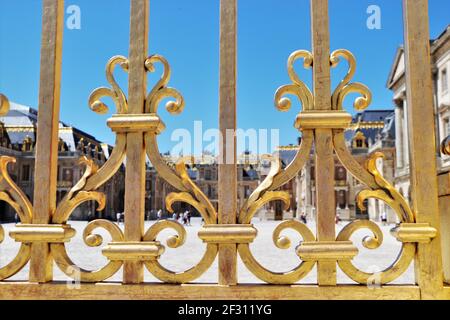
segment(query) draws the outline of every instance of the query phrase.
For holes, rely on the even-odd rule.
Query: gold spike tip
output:
[[[376,152],[372,154],[371,154],[368,160],[367,161],[367,167],[371,172],[376,171],[378,172],[378,170],[376,166],[376,161],[379,159],[385,159],[386,157],[384,153],[380,152]]]
[[[16,158],[11,157],[7,156],[1,156],[0,159],[0,166],[2,169],[6,169],[7,164],[12,163],[16,163]]]
[[[120,65],[123,70],[127,72],[129,71],[129,64],[128,59],[127,61],[121,62]]]
[[[152,60],[150,59],[152,58],[147,58],[145,62],[145,66],[148,71],[152,73],[155,72],[155,67]]]
[[[5,95],[1,94],[0,95],[0,116],[6,115],[9,111],[10,107],[10,105],[9,101]]]

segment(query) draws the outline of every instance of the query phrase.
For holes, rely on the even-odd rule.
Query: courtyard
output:
[[[253,223],[258,230],[258,236],[251,245],[252,252],[256,259],[265,267],[275,272],[284,272],[293,269],[300,261],[295,252],[295,248],[301,240],[300,236],[292,230],[285,230],[282,234],[291,238],[292,244],[291,248],[284,250],[278,249],[272,242],[272,232],[280,222],[276,221],[262,221],[258,218],[254,218]],[[359,230],[353,235],[352,240],[358,247],[359,253],[354,260],[355,265],[363,271],[370,272],[379,272],[389,267],[395,260],[401,249],[401,244],[388,233],[394,226],[393,224],[384,226],[380,224],[384,237],[383,243],[378,249],[370,250],[363,247],[361,243],[363,238],[371,233],[366,230]],[[187,233],[187,239],[184,245],[176,249],[166,248],[165,253],[161,256],[160,260],[164,267],[177,272],[181,272],[195,265],[200,261],[206,246],[197,236],[202,223],[200,218],[193,218],[191,222],[192,226],[185,226]],[[82,238],[83,231],[88,222],[68,221],[77,230],[77,234],[67,245],[68,254],[77,265],[83,269],[96,270],[107,263],[107,259],[102,254],[100,249],[110,241],[108,233],[101,229],[97,229],[95,233],[100,234],[104,240],[100,247],[87,247]],[[16,243],[10,238],[6,236],[15,224],[4,224],[5,240],[0,246],[0,267],[4,266],[11,261],[18,251],[20,243]],[[239,283],[263,283],[249,271],[238,256],[238,277]],[[216,259],[211,268],[194,282],[198,283],[217,283],[218,275],[218,264]],[[393,284],[414,284],[414,267],[412,263],[408,270],[403,275],[393,282]],[[318,282],[315,267],[308,275],[298,283],[302,284],[314,284]],[[28,279],[28,265],[8,281],[24,281]],[[350,284],[355,283],[337,268],[337,280],[339,284]],[[54,280],[61,281],[69,281],[68,277],[59,270],[55,264],[54,271]],[[164,230],[158,238],[164,245],[167,238],[175,232],[171,230]],[[145,269],[145,282],[160,282],[154,277]],[[122,281],[122,269],[107,281]],[[336,227],[336,232],[340,231],[348,222],[342,221]],[[315,221],[308,221],[307,225],[315,233]],[[146,229],[152,225],[156,221],[146,221]],[[123,222],[119,225],[123,229]]]

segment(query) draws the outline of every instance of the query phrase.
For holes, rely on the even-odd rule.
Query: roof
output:
[[[405,69],[404,46],[402,45],[397,48],[397,49],[393,63],[389,74],[386,86],[387,86],[390,90],[400,77],[405,74]],[[435,54],[438,49],[445,43],[450,40],[450,25],[448,25],[440,35],[435,39],[430,40],[430,47],[432,55]]]
[[[449,40],[450,34],[450,23],[437,38],[431,41],[431,46],[432,46],[431,50],[433,54],[443,43],[444,43]]]
[[[352,129],[347,130],[345,133],[345,137],[347,141],[351,141],[354,137],[357,132],[362,132],[367,139],[369,143],[376,141],[377,137],[382,135],[385,130],[390,134],[393,134],[395,138],[395,126],[392,130],[392,117],[394,117],[394,125],[395,123],[395,115],[393,110],[365,110],[365,111],[358,113],[353,117],[352,124]],[[389,120],[388,123],[391,127],[386,130],[386,121]]]
[[[404,50],[403,46],[399,46],[397,49],[393,63],[390,70],[386,85],[387,88],[391,89],[393,86],[397,81],[404,73],[405,68],[404,55]]]
[[[10,141],[12,145],[22,145],[24,140],[29,137],[34,146],[36,141],[38,112],[37,110],[31,107],[11,102],[10,103],[10,111],[4,116],[0,117],[0,121],[3,125]],[[63,122],[59,122],[59,138],[63,140],[68,151],[75,152],[81,139],[96,146],[101,150],[105,148],[95,137],[81,130],[68,125]]]
[[[291,146],[283,147],[279,147],[276,152],[277,152],[281,161],[282,168],[287,166],[292,162],[295,157],[297,153],[299,148],[298,146],[290,145]]]

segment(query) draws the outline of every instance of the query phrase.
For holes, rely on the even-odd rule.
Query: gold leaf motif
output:
[[[53,223],[65,223],[69,218],[72,212],[81,204],[87,201],[96,201],[98,205],[97,211],[101,211],[105,208],[106,202],[106,197],[104,193],[95,191],[86,191],[85,189],[88,179],[96,174],[98,170],[98,166],[93,160],[83,156],[78,162],[85,165],[86,169],[81,179],[67,194],[59,204],[52,219]]]
[[[308,87],[302,82],[295,71],[294,66],[295,61],[301,58],[305,59],[304,60],[304,68],[308,69],[312,67],[313,62],[313,58],[311,53],[307,51],[303,50],[299,50],[291,54],[288,60],[287,68],[289,76],[293,83],[288,85],[283,86],[277,89],[275,96],[275,107],[279,110],[283,112],[290,110],[292,104],[291,100],[285,95],[294,95],[300,100],[302,104],[303,110],[311,110],[313,107],[313,103],[314,99],[312,94]]]
[[[366,109],[371,103],[372,99],[372,95],[368,87],[363,84],[359,83],[350,83],[350,82],[354,75],[356,70],[356,60],[354,56],[350,51],[344,49],[340,49],[335,51],[331,54],[330,61],[332,67],[336,67],[340,63],[340,58],[344,58],[348,61],[349,67],[347,74],[337,87],[334,92],[332,96],[332,106],[334,110],[343,110],[343,103],[346,96],[351,93],[358,93],[362,95],[362,97],[359,97],[355,100],[353,105],[356,110],[361,111]]]
[[[161,156],[158,148],[157,137],[159,133],[153,132],[146,132],[144,136],[146,152],[150,161],[158,173],[166,182],[170,184],[180,192],[171,192],[166,198],[166,207],[169,212],[174,212],[172,207],[175,202],[184,202],[193,206],[202,216],[207,224],[217,224],[217,213],[214,207],[206,196],[195,184],[190,178],[183,158],[176,163],[175,168],[168,165]],[[153,114],[157,114],[157,109],[162,100],[169,98],[176,100],[168,101],[165,106],[167,111],[172,114],[178,114],[183,111],[185,104],[183,97],[177,90],[167,86],[170,80],[171,72],[170,66],[167,60],[163,57],[159,55],[151,55],[145,62],[146,69],[150,72],[155,72],[155,64],[160,62],[163,66],[163,73],[161,78],[148,94],[145,103],[145,113]],[[194,280],[201,276],[211,265],[214,261],[217,255],[218,247],[216,244],[208,244],[205,252],[202,258],[198,264],[191,268],[182,272],[174,272],[163,267],[157,259],[143,262],[150,273],[151,273],[161,281],[169,283],[186,283]],[[160,221],[153,225],[147,232],[144,237],[144,241],[156,241],[156,238],[161,231],[168,228],[173,229],[177,232],[177,235],[169,237],[166,243],[170,248],[177,248],[184,244],[186,237],[184,228],[178,223],[174,221]]]
[[[192,205],[197,209],[204,219],[207,224],[213,224],[217,223],[217,213],[214,207],[210,201],[207,197],[190,178],[187,171],[185,163],[182,159],[177,162],[176,167],[176,171],[181,180],[182,184],[189,192],[171,193],[166,197],[166,205],[169,212],[173,212],[172,205],[173,203],[178,201],[185,202]]]
[[[258,262],[254,257],[251,252],[249,244],[238,244],[238,251],[241,258],[246,267],[257,277],[263,281],[273,284],[292,284],[302,279],[311,271],[315,264],[315,261],[303,261],[295,268],[287,272],[274,272],[267,269]],[[314,235],[307,226],[296,220],[287,220],[278,225],[273,234],[273,241],[276,247],[280,249],[288,249],[291,243],[289,238],[281,236],[282,230],[291,229],[299,233],[305,242],[310,242],[316,240]]]
[[[186,230],[181,224],[176,221],[164,220],[157,222],[150,227],[145,234],[142,241],[157,241],[157,238],[160,233],[161,232],[166,229],[171,229],[176,231],[177,235],[169,237],[166,242],[167,246],[171,248],[177,248],[181,246],[185,243],[186,239]]]
[[[380,285],[381,285],[391,282],[399,277],[407,270],[414,258],[415,250],[415,244],[411,243],[403,243],[401,251],[392,265],[385,269],[379,272],[365,272],[360,270],[353,264],[351,260],[339,260],[337,262],[342,271],[350,278],[356,282],[362,284],[371,284],[371,279],[377,278]],[[383,241],[383,234],[379,226],[375,222],[368,220],[357,220],[350,223],[342,229],[337,238],[337,241],[345,241],[350,240],[351,236],[358,230],[363,229],[367,229],[373,233],[372,237],[368,236],[363,239],[363,246],[369,249],[375,249],[379,248]]]
[[[385,157],[383,153],[377,152],[370,156],[366,163],[366,170],[373,176],[376,186],[371,190],[363,190],[357,194],[357,204],[361,210],[365,210],[364,201],[369,198],[374,198],[383,201],[394,210],[402,223],[414,223],[414,215],[403,196],[382,176],[377,167],[377,160]],[[403,243],[401,251],[397,258],[391,266],[375,274],[361,271],[349,260],[343,261],[338,261],[338,264],[345,274],[355,281],[362,284],[367,284],[376,275],[381,285],[391,282],[403,274],[407,269],[413,260],[415,252],[415,244],[411,243]],[[375,249],[379,247],[383,240],[383,235],[381,230],[377,224],[371,221],[361,221],[357,220],[350,223],[341,231],[337,238],[338,241],[344,241],[349,240],[353,233],[360,229],[368,229],[373,233],[374,237],[367,237],[363,239],[363,246],[369,249]]]
[[[290,202],[290,196],[287,192],[279,191],[278,192],[272,191],[268,191],[272,185],[274,177],[280,173],[281,169],[281,163],[279,157],[270,157],[272,165],[270,170],[267,176],[259,186],[254,190],[250,196],[245,202],[240,211],[239,216],[239,223],[244,224],[248,224],[251,220],[256,212],[263,206],[268,203],[272,201],[279,200],[283,201],[285,208],[289,208]]]
[[[144,263],[149,272],[151,273],[161,281],[169,283],[188,283],[200,277],[205,271],[209,269],[217,256],[218,246],[214,244],[208,244],[205,253],[199,262],[193,267],[187,270],[180,272],[174,272],[165,268],[156,260],[145,261]],[[186,231],[184,227],[176,221],[165,220],[157,222],[148,229],[143,238],[143,241],[156,241],[160,232],[166,229],[172,229],[176,231],[177,235],[170,236],[165,243],[171,248],[177,248],[183,245],[186,239]]]
[[[85,165],[86,169],[81,178],[76,185],[72,188],[68,194],[69,199],[72,199],[75,193],[83,189],[85,186],[88,178],[98,172],[98,165],[95,163],[93,159],[89,159],[85,156],[82,156],[79,160],[79,164],[81,165]]]
[[[10,205],[18,215],[21,222],[25,224],[30,224],[32,220],[33,207],[26,195],[14,182],[10,176],[7,168],[9,163],[15,163],[17,159],[10,157],[2,156],[0,159],[0,201],[4,201]],[[0,280],[7,279],[19,272],[29,261],[31,254],[31,244],[27,243],[22,243],[18,252],[14,258],[5,266],[0,269]],[[3,227],[0,224],[0,243],[2,243],[5,236]]]
[[[107,80],[112,87],[112,89],[104,87],[98,88],[93,91],[89,98],[89,107],[95,112],[99,114],[105,114],[110,110],[100,99],[104,97],[108,97],[112,98],[116,106],[118,114],[123,114],[127,113],[128,108],[128,104],[125,95],[120,87],[117,83],[114,77],[114,70],[118,64],[124,71],[128,72],[128,58],[121,56],[113,56],[108,62],[106,68],[106,76]]]
[[[171,71],[170,66],[168,62],[163,56],[159,55],[151,55],[145,62],[145,66],[148,72],[155,72],[155,68],[154,64],[158,62],[163,64],[163,74],[161,78],[153,88],[148,95],[146,101],[145,112],[150,114],[157,113],[157,109],[161,101],[167,98],[174,98],[176,101],[170,101],[166,103],[166,109],[169,113],[173,114],[177,114],[181,113],[184,109],[185,104],[184,99],[180,93],[176,89],[168,87],[167,86],[170,80],[171,75]]]
[[[74,267],[76,264],[71,260],[63,243],[57,243],[55,244],[50,244],[52,255],[59,269],[72,279],[75,275],[81,282],[97,282],[105,280],[111,277],[119,270],[122,265],[122,261],[109,261],[105,266],[100,268],[97,270],[88,270],[77,267],[77,271],[74,275]],[[110,235],[112,239],[112,242],[117,242],[124,241],[124,235],[120,228],[112,222],[107,220],[99,219],[100,220],[95,220],[89,223],[84,230],[83,235],[84,242],[91,247],[96,247],[101,245],[103,241],[101,236],[93,233],[95,229],[101,228],[107,231]]]
[[[412,210],[403,196],[382,176],[377,167],[377,160],[386,158],[384,154],[380,152],[376,152],[370,156],[366,163],[367,171],[373,176],[378,187],[376,190],[362,190],[357,196],[357,201],[360,209],[364,210],[364,201],[369,198],[375,198],[385,202],[391,207],[392,207],[398,216],[401,222],[409,223],[413,223],[415,219]]]
[[[0,159],[0,199],[8,203],[15,210],[18,215],[21,222],[24,223],[31,223],[32,214],[33,210],[31,203],[25,194],[16,184],[12,179],[9,174],[7,168],[9,163],[15,163],[16,159],[11,157],[3,156]]]

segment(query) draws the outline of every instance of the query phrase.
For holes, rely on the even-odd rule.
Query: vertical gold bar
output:
[[[219,157],[220,161],[218,173],[219,178],[218,195],[218,224],[232,224],[236,223],[237,199],[237,175],[236,152],[236,139],[235,135],[236,127],[236,75],[237,53],[237,0],[220,0],[220,72],[219,113],[220,131],[222,135],[222,139]],[[233,244],[221,244],[219,247],[219,285],[233,285],[237,284],[237,247]]]
[[[56,207],[57,166],[58,160],[58,147],[61,73],[64,8],[64,0],[43,0],[42,42],[41,49],[38,125],[37,135],[34,186],[34,209],[32,222],[36,224],[48,224]],[[52,280],[52,261],[48,243],[36,243],[32,245],[29,282],[47,282]]]
[[[410,157],[412,198],[413,208],[416,215],[416,221],[420,223],[428,223],[440,231],[436,161],[435,126],[433,107],[433,95],[429,37],[428,0],[403,0],[404,12],[405,45],[406,61],[406,82],[409,119],[408,124],[410,139]],[[438,236],[428,244],[419,244],[416,259],[416,276],[424,299],[430,299],[439,298],[443,285],[443,275],[440,236],[438,231]]]
[[[128,133],[127,138],[125,190],[125,241],[141,241],[144,231],[145,193],[145,153],[143,133]],[[128,105],[130,114],[139,114],[144,112],[144,107],[146,95],[146,77],[145,62],[148,52],[149,12],[149,0],[130,0],[131,8],[130,37],[129,60],[129,74]],[[144,271],[142,262],[124,262],[124,283],[138,283],[143,282],[143,273]]]
[[[315,129],[315,142],[316,154],[315,158],[316,168],[315,173],[316,177],[316,199],[320,199],[317,203],[317,235],[318,241],[335,241],[335,212],[336,208],[334,194],[334,163],[332,137],[332,129]],[[313,74],[315,105],[315,110],[331,110],[330,48],[329,29],[328,0],[311,0],[312,42],[314,61]],[[336,285],[336,262],[318,262],[318,285]]]

